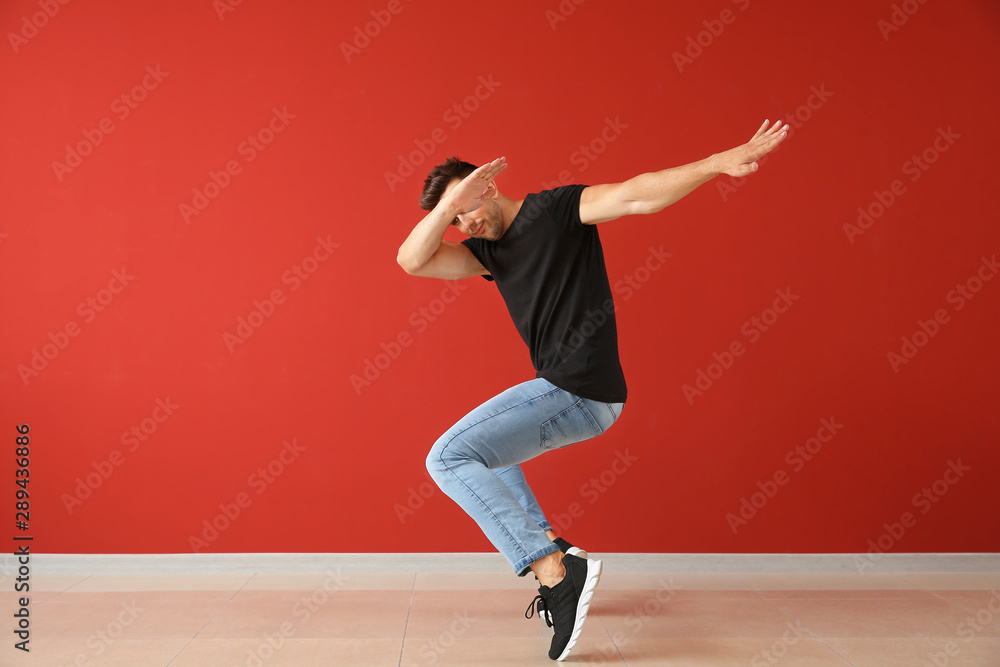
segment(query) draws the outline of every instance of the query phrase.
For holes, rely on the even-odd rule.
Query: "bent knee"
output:
[[[481,457],[462,435],[449,432],[439,438],[431,448],[426,457],[425,464],[427,471],[436,482],[442,475],[463,464],[473,462],[485,465]]]
[[[432,479],[437,482],[440,478],[459,457],[456,452],[455,438],[451,433],[447,433],[439,438],[431,447],[425,459],[425,466]]]
[[[425,459],[425,468],[433,480],[437,481],[439,476],[445,469],[441,457],[443,449],[439,446],[441,441],[439,439],[429,450]]]

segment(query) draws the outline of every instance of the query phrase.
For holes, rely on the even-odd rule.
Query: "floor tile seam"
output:
[[[198,637],[204,629],[214,621],[222,612],[227,607],[232,603],[238,593],[244,589],[258,573],[252,573],[242,584],[239,588],[235,589],[222,605],[216,608],[215,612],[188,640],[173,658],[167,663],[166,667],[173,663]]]
[[[949,599],[937,594],[936,592],[928,590],[927,592],[936,599],[943,601],[951,607],[973,616],[977,615],[982,610],[974,610],[967,606],[966,607],[967,602],[963,600]],[[991,591],[981,591],[988,594]],[[944,589],[934,589],[938,591]]]
[[[194,638],[191,638],[184,644],[170,660],[166,663],[165,667],[170,667],[177,659],[191,644],[194,640]]]
[[[403,635],[400,641],[399,659],[396,667],[402,667],[403,653],[405,649],[407,631],[408,629],[410,615],[413,607],[413,601],[417,576],[417,572],[414,572],[410,590],[410,596],[407,608],[407,614],[404,622]]]
[[[627,660],[622,652],[621,648],[615,640],[613,635],[605,623],[602,615],[598,615],[597,618],[600,622],[604,630],[622,661],[627,667],[628,663]]]
[[[840,658],[853,667],[854,663],[849,660],[833,647],[823,638],[818,635],[810,628],[806,628],[808,634]],[[799,619],[792,617],[775,604],[775,600],[768,599],[762,595],[760,591],[755,591],[762,600],[788,619],[788,621],[796,624],[801,625]],[[780,639],[784,639],[784,634],[783,632]]]
[[[87,573],[83,578],[73,583],[67,587],[60,590],[56,592],[56,596],[63,593],[70,592],[71,589],[82,584],[93,577],[95,575],[92,573]]]

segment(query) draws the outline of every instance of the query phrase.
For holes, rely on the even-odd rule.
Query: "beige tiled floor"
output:
[[[552,664],[546,656],[550,632],[538,618],[525,619],[522,614],[534,594],[532,579],[494,573],[450,575],[425,573],[335,574],[108,575],[36,575],[30,609],[30,654],[14,649],[14,592],[0,592],[0,666],[213,667],[488,665]],[[607,665],[745,666],[1000,667],[1000,574],[646,574],[605,572],[581,638],[566,664]]]

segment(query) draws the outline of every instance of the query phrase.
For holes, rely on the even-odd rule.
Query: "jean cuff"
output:
[[[553,542],[548,545],[538,550],[517,562],[514,567],[517,576],[522,577],[532,570],[530,570],[530,565],[537,560],[552,553],[559,551],[559,547]]]

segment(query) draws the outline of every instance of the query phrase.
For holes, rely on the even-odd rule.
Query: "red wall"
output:
[[[517,197],[563,180],[597,185],[692,161],[747,141],[763,120],[792,117],[792,135],[745,184],[720,177],[658,215],[608,222],[600,228],[619,311],[621,354],[631,394],[622,418],[607,435],[525,465],[544,507],[569,538],[598,551],[727,552],[998,551],[998,314],[1000,283],[989,264],[1000,252],[996,175],[1000,9],[995,2],[685,2],[302,2],[55,2],[19,0],[0,5],[3,155],[0,165],[0,304],[2,308],[0,506],[4,538],[30,534],[39,553],[476,551],[492,548],[472,522],[428,482],[422,463],[432,441],[467,411],[509,386],[534,377],[527,354],[494,286],[477,278],[453,284],[407,276],[395,263],[396,250],[423,213],[416,204],[427,168],[454,153],[478,164],[504,154],[511,165],[498,182],[503,193]],[[30,522],[22,532],[15,525],[15,424],[30,424]],[[654,272],[644,268],[653,248],[672,255]],[[489,339],[489,356],[464,349],[469,338]]]

